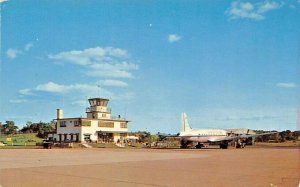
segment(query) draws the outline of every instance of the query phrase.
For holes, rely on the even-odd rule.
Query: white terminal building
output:
[[[109,101],[108,99],[98,98],[92,98],[88,99],[90,106],[86,110],[87,118],[63,118],[63,110],[57,108],[56,130],[56,134],[49,134],[49,138],[59,142],[63,142],[67,141],[74,142],[117,142],[118,140],[122,140],[127,137],[128,127],[128,120],[121,118],[121,116],[115,117],[111,117],[111,109],[107,106]]]

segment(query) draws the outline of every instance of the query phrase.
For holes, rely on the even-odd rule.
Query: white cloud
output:
[[[100,80],[102,81],[98,81],[97,85],[98,84],[101,86],[105,86],[120,87],[127,87],[128,85],[127,83],[122,81],[116,80]]]
[[[26,44],[24,48],[25,51],[29,51],[33,46],[33,43],[29,42],[31,43]]]
[[[24,47],[24,50],[22,50],[10,48],[6,51],[7,57],[11,59],[15,59],[18,55],[23,54],[28,51],[33,47],[33,43],[31,42],[27,43]]]
[[[132,78],[134,77],[130,71],[138,69],[138,65],[124,61],[129,56],[126,50],[118,48],[108,47],[96,47],[94,48],[90,48],[82,50],[77,50],[62,52],[52,55],[48,55],[48,59],[56,60],[62,62],[66,62],[75,64],[80,65],[86,68],[84,72],[86,76],[97,77],[102,77],[125,78]]]
[[[90,48],[82,50],[83,51],[77,50],[69,51],[65,52],[61,52],[57,54],[53,55],[48,55],[49,60],[50,59],[57,60],[63,62],[68,62],[80,65],[88,65],[96,63],[104,62],[108,62],[112,60],[114,58],[121,57],[125,57],[128,55],[126,50],[121,49],[117,48],[107,47],[104,48],[100,47],[96,47],[94,48]]]
[[[181,38],[181,36],[174,34],[169,34],[168,39],[169,42],[172,43],[180,40]]]
[[[22,95],[34,95],[31,91],[30,89],[22,89],[18,91],[20,92],[19,93]]]
[[[39,92],[51,93],[59,96],[63,96],[66,101],[74,105],[84,106],[85,104],[83,97],[97,97],[112,98],[116,100],[130,100],[136,95],[132,92],[122,92],[114,93],[104,88],[105,87],[127,87],[128,85],[127,83],[122,81],[117,80],[113,80],[107,79],[109,80],[101,80],[92,84],[62,84],[56,83],[51,81],[47,83],[37,85],[34,89],[23,89],[18,92],[23,95],[20,96],[23,97],[26,95],[39,95]],[[23,99],[24,100],[11,100],[12,103],[20,103],[27,100]]]
[[[17,49],[9,48],[6,52],[8,58],[13,59],[15,59],[19,54],[23,54],[21,53],[23,52]]]
[[[0,4],[8,1],[9,0],[0,0]]]
[[[61,93],[66,92],[69,88],[71,86],[67,86],[58,84],[51,82],[49,82],[45,84],[41,84],[36,87],[35,90],[40,91],[50,92],[57,93]]]
[[[257,3],[253,4],[249,2],[245,2],[235,1],[233,3],[232,1],[230,8],[228,8],[225,12],[229,17],[230,21],[232,19],[241,19],[243,18],[255,20],[261,20],[265,19],[265,15],[264,14],[272,10],[278,9],[283,5],[273,1],[266,1],[261,3]]]
[[[266,1],[266,2],[258,4],[258,8],[257,12],[260,13],[268,12],[268,11],[277,9],[281,7],[281,4],[280,4],[276,2],[272,2]]]
[[[245,3],[241,3],[240,5],[241,9],[243,9],[249,11],[253,10],[254,8],[254,7],[251,3],[247,2]]]
[[[95,64],[91,65],[89,70],[87,72],[86,70],[86,75],[94,77],[104,77],[123,78],[134,78],[134,76],[129,71],[138,69],[138,66],[135,64],[124,62],[120,63],[109,63]]]
[[[40,91],[56,93],[65,93],[75,91],[80,91],[84,92],[85,91],[94,92],[98,90],[99,89],[97,85],[81,84],[73,84],[69,85],[59,84],[53,82],[49,82],[45,84],[42,84],[38,85],[35,89],[36,91]]]
[[[298,85],[294,83],[277,83],[276,86],[282,88],[294,88],[298,87]]]

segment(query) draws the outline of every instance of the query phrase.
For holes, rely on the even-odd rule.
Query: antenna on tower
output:
[[[127,115],[127,107],[125,106],[124,118],[126,119]]]

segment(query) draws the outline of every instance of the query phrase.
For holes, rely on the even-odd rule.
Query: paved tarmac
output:
[[[253,187],[258,186],[265,187],[284,186],[291,187],[299,185],[300,177],[299,149],[291,148],[256,148],[234,149],[223,150],[219,149],[184,150],[176,149],[108,149],[95,148],[91,149],[53,149],[49,150],[37,149],[0,149],[0,187],[21,186],[85,186],[185,186],[249,186]]]

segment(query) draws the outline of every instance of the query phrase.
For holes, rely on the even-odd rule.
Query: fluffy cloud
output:
[[[179,41],[181,38],[181,36],[174,34],[170,34],[168,37],[168,41],[171,43]]]
[[[35,91],[39,91],[55,93],[61,94],[64,93],[70,93],[74,92],[85,93],[91,93],[92,95],[100,91],[104,91],[100,86],[95,84],[73,84],[69,85],[59,84],[53,82],[49,82],[45,84],[41,84],[37,86],[36,85]],[[107,91],[105,91],[105,92],[109,92]]]
[[[19,54],[23,54],[21,53],[23,52],[17,49],[9,48],[6,52],[8,58],[13,59],[15,59]]]
[[[91,65],[89,70],[86,73],[87,76],[98,77],[103,77],[122,78],[132,78],[134,77],[130,71],[133,70],[137,70],[138,68],[139,67],[135,64],[124,62],[120,63],[109,63],[95,64]]]
[[[260,13],[264,13],[272,10],[279,9],[282,5],[276,2],[270,2],[266,1],[266,2],[258,4],[258,8],[257,12]]]
[[[277,83],[276,86],[282,88],[296,88],[298,85],[294,83]]]
[[[57,84],[52,82],[49,82],[45,84],[41,84],[37,86],[35,90],[40,91],[48,92],[59,93],[67,92],[72,87],[74,86],[69,86]]]
[[[225,13],[226,14],[228,15],[230,20],[233,19],[238,19],[245,18],[255,20],[261,20],[265,19],[265,18],[264,14],[272,10],[278,9],[283,5],[276,2],[268,1],[266,1],[261,3],[257,3],[253,4],[249,2],[245,2],[235,1],[236,2],[232,2],[230,8],[227,9]]]
[[[70,84],[68,85],[64,84],[60,84],[52,82],[51,81],[47,83],[37,85],[35,88],[31,89],[23,89],[19,90],[19,93],[24,96],[25,95],[35,95],[35,92],[46,92],[60,94],[80,93],[79,94],[85,93],[89,95],[96,95],[100,92],[105,94],[106,95],[112,95],[112,93],[102,87],[127,87],[128,85],[127,83],[122,81],[116,80],[101,80],[93,84]]]
[[[127,55],[127,51],[122,49],[109,47],[102,48],[100,47],[96,47],[94,48],[90,48],[82,50],[83,51],[77,50],[69,51],[65,52],[61,52],[57,54],[53,55],[48,55],[48,58],[51,59],[63,62],[68,62],[80,65],[86,65],[98,63],[103,62],[108,62],[113,60],[113,58],[120,57],[126,57]]]
[[[31,91],[31,89],[22,89],[18,91],[20,92],[19,93],[22,95],[34,95]]]
[[[8,1],[9,0],[0,0],[0,4]]]
[[[28,43],[24,46],[24,50],[15,49],[11,48],[9,48],[6,52],[7,57],[11,59],[15,59],[18,55],[23,54],[28,51],[33,47],[33,43],[30,42]]]
[[[130,71],[138,69],[138,65],[124,61],[129,56],[126,50],[118,48],[108,47],[96,47],[94,48],[90,48],[82,50],[77,50],[62,52],[52,55],[48,55],[48,58],[54,60],[61,62],[64,62],[76,64],[82,66],[86,68],[85,73],[87,76],[98,77],[102,77],[125,78],[134,78]]]

